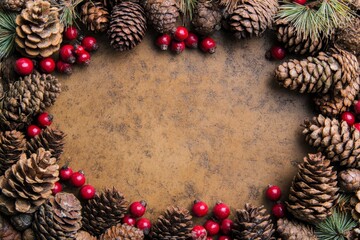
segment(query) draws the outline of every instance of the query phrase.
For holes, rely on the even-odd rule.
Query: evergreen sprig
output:
[[[303,38],[313,37],[315,38],[328,37],[333,33],[335,29],[340,27],[344,24],[348,23],[352,18],[354,14],[350,8],[342,1],[336,0],[320,0],[316,1],[310,1],[307,5],[302,5],[286,1],[281,5],[278,13],[276,17],[278,19],[282,19],[288,22],[293,25],[298,32],[301,33]]]
[[[346,238],[346,234],[352,229],[357,226],[357,224],[352,218],[350,214],[346,212],[342,212],[336,209],[335,209],[332,215],[324,221],[316,225],[315,235],[316,234],[319,240],[345,240]]]
[[[5,11],[0,9],[0,60],[9,56],[10,56],[13,51],[15,46],[16,28],[16,24],[15,20],[17,15],[14,13]]]
[[[196,6],[198,0],[181,0],[180,3],[180,9],[183,14],[183,22],[184,26],[185,24],[188,20],[191,21],[193,16],[194,9]]]
[[[67,0],[61,1],[51,0],[52,5],[58,8],[60,12],[60,20],[62,24],[66,27],[76,24],[76,19],[80,17],[79,16],[76,10],[76,9],[79,4],[83,2],[83,0]]]

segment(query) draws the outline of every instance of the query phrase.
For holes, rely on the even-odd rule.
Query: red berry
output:
[[[59,174],[59,176],[61,181],[66,181],[70,179],[73,174],[73,170],[69,167],[68,166],[64,166],[60,169]]]
[[[98,48],[97,42],[95,38],[90,36],[87,36],[83,38],[81,44],[84,48],[85,50],[89,52],[96,51]]]
[[[34,125],[29,125],[27,129],[27,136],[32,138],[33,137],[34,137],[40,134],[41,133],[41,129],[38,126]]]
[[[123,219],[122,218],[122,223],[125,224],[129,225],[130,226],[135,226],[136,223],[136,219],[132,217],[129,215],[125,215]]]
[[[33,61],[28,58],[20,58],[16,60],[15,65],[15,70],[19,75],[24,76],[31,74],[33,72],[34,66]]]
[[[185,43],[186,47],[191,48],[197,48],[198,46],[198,42],[199,40],[197,35],[193,33],[189,33],[187,38],[185,39]]]
[[[147,203],[143,200],[139,202],[134,202],[130,205],[129,210],[131,215],[136,218],[138,217],[142,217],[145,214]]]
[[[281,189],[277,186],[275,186],[269,185],[266,191],[266,196],[269,200],[274,201],[278,201],[280,199],[281,195]]]
[[[355,114],[358,114],[356,115],[360,114],[360,101],[356,100],[354,102],[354,110]]]
[[[282,203],[276,203],[272,208],[272,214],[277,218],[281,218],[285,216],[285,205]]]
[[[171,39],[170,35],[166,34],[164,34],[160,36],[156,39],[156,44],[160,49],[164,51],[167,50],[169,45],[170,45]]]
[[[229,219],[226,219],[222,220],[220,227],[222,233],[226,235],[229,235],[231,232],[233,225],[233,221]]]
[[[177,27],[177,28],[174,34],[174,36],[175,40],[180,41],[180,42],[185,40],[188,36],[189,33],[188,32],[187,28],[183,27],[184,26],[181,26]]]
[[[90,64],[91,60],[91,56],[90,55],[87,51],[83,51],[80,55],[77,56],[76,62],[79,64],[86,65],[86,66]]]
[[[52,194],[55,195],[63,190],[62,184],[59,182],[55,182],[54,186],[52,190]]]
[[[203,52],[210,53],[211,53],[211,54],[215,52],[216,46],[216,42],[214,41],[215,40],[209,37],[207,37],[203,39],[200,44],[200,48]]]
[[[49,114],[46,112],[42,113],[37,117],[37,123],[38,123],[40,127],[44,127],[49,126],[51,125],[53,120],[53,116]]]
[[[185,49],[185,44],[184,42],[172,41],[171,44],[171,51],[176,52],[174,53],[178,54],[182,53]]]
[[[207,235],[206,240],[212,240],[214,239],[210,236],[208,236]]]
[[[208,235],[213,236],[219,233],[220,229],[220,227],[218,223],[212,220],[207,220],[204,225],[204,227],[206,230],[208,234]]]
[[[216,218],[220,220],[226,219],[230,214],[230,208],[225,204],[221,202],[220,202],[216,204],[213,209],[213,213]]]
[[[195,200],[192,209],[193,214],[197,217],[201,217],[205,216],[208,212],[208,207],[206,203],[202,201],[199,201]]]
[[[233,239],[229,236],[221,236],[217,239],[220,240],[231,240]]]
[[[72,74],[72,68],[71,64],[64,62],[60,60],[59,59],[56,65],[57,71],[61,73],[64,73],[69,75]]]
[[[281,60],[286,56],[286,52],[285,49],[279,46],[274,46],[270,49],[271,55],[272,57],[277,60]]]
[[[71,64],[75,63],[76,57],[75,59],[74,52],[74,47],[72,45],[68,44],[65,44],[67,45],[63,45],[60,49],[59,54],[61,60],[67,63],[71,63]]]
[[[64,32],[64,35],[65,39],[69,40],[70,41],[75,40],[78,36],[78,31],[76,27],[72,26],[71,26],[67,28],[66,28]]]
[[[141,230],[143,230],[145,235],[148,234],[151,228],[151,223],[149,219],[145,218],[142,218],[138,219],[136,223],[136,227]]]
[[[95,189],[92,185],[84,185],[80,190],[80,197],[85,200],[87,200],[92,199],[95,195],[96,190]]]
[[[306,4],[307,0],[294,0],[293,2],[297,3],[301,5],[302,5]]]
[[[52,58],[48,57],[49,58],[45,58],[40,61],[39,66],[40,66],[40,70],[44,73],[51,73],[55,70],[56,66],[55,62]]]
[[[349,112],[345,112],[341,115],[341,119],[344,121],[346,121],[349,126],[353,125],[355,122],[355,115],[353,113]]]
[[[74,51],[75,55],[79,56],[80,55],[84,52],[85,52],[85,50],[83,46],[78,44],[75,44],[74,47],[75,50]]]
[[[360,131],[360,123],[356,123],[352,126],[354,127],[358,130]]]
[[[202,226],[200,225],[196,225],[192,228],[191,235],[193,240],[198,240],[203,239],[207,237],[207,233],[206,229]]]
[[[70,182],[74,187],[79,187],[83,186],[86,180],[85,176],[84,176],[83,172],[79,171],[80,172],[76,172],[71,175]]]

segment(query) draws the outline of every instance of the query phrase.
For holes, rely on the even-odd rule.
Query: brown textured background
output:
[[[233,209],[242,207],[246,201],[265,205],[264,190],[268,184],[277,184],[287,192],[298,165],[309,150],[302,137],[300,125],[304,118],[312,116],[310,102],[306,96],[295,94],[279,87],[273,78],[273,71],[278,62],[270,62],[264,59],[264,52],[273,44],[269,37],[234,42],[229,36],[218,34],[214,37],[219,45],[215,54],[207,55],[197,50],[187,50],[177,57],[169,52],[160,52],[153,45],[153,34],[148,34],[144,42],[132,51],[124,53],[116,53],[101,40],[101,50],[94,54],[89,68],[77,68],[71,77],[61,77],[63,92],[50,112],[55,114],[55,124],[67,133],[65,152],[62,163],[70,159],[72,168],[85,170],[87,182],[99,189],[114,186],[125,194],[129,201],[144,199],[148,201],[150,211],[145,215],[153,219],[169,205],[175,204],[188,207],[195,198],[206,200],[211,207],[218,199],[228,203]]]

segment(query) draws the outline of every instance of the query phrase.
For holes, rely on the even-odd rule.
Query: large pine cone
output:
[[[352,168],[344,170],[340,172],[339,171],[338,178],[339,186],[342,191],[349,192],[354,192],[360,189],[360,170]]]
[[[59,161],[61,156],[63,152],[64,144],[65,133],[60,130],[50,127],[45,128],[40,134],[30,139],[27,143],[27,149],[28,155],[30,155],[35,152],[36,152],[38,148],[43,148],[48,151],[50,151],[53,157],[54,157]]]
[[[335,116],[349,109],[356,97],[359,91],[360,78],[359,76],[360,70],[358,61],[354,55],[346,51],[338,49],[334,49],[328,54],[322,52],[316,57],[309,57],[301,61],[295,60],[291,60],[278,66],[275,72],[275,75],[279,84],[289,89],[298,91],[301,93],[318,93],[320,96],[315,98],[315,103],[323,114]]]
[[[266,240],[271,238],[274,232],[273,225],[270,215],[266,213],[266,209],[262,206],[258,207],[254,207],[250,204],[245,204],[245,209],[239,210],[236,211],[236,218],[232,230],[234,239],[244,240],[249,239],[253,239]]]
[[[145,15],[143,7],[137,3],[131,2],[122,2],[114,7],[111,16],[111,20],[109,29],[108,33],[110,41],[110,45],[115,49],[121,51],[129,50],[135,47],[141,42],[144,37],[147,28]]]
[[[317,223],[325,219],[333,213],[331,211],[337,200],[339,188],[337,186],[337,173],[330,164],[331,162],[324,157],[320,152],[316,154],[308,154],[308,156],[304,158],[304,162],[299,165],[299,169],[297,174],[294,178],[292,185],[290,189],[289,198],[288,202],[286,203],[288,211],[296,218],[311,223]]]
[[[111,227],[104,232],[99,238],[99,240],[112,240],[116,239],[121,240],[140,240],[144,239],[144,235],[143,231],[131,226],[124,224],[118,224],[116,225]]]
[[[281,239],[286,240],[316,240],[318,239],[315,234],[313,229],[311,227],[299,222],[295,221],[296,220],[291,220],[284,218],[279,218],[277,222],[277,232],[281,238]]]
[[[260,1],[256,0],[243,0],[236,5],[233,10],[230,10],[230,14],[227,18],[228,26],[230,30],[234,32],[234,36],[238,38],[238,39],[247,38],[255,36],[261,36],[265,31],[267,29],[271,27],[273,23],[275,15],[277,12],[279,4],[277,0],[264,0]]]
[[[83,228],[91,234],[97,236],[103,233],[107,229],[121,222],[122,218],[123,218],[127,211],[128,204],[123,195],[114,188],[111,190],[107,189],[99,194],[97,193],[94,198],[86,202],[86,203],[83,207]]]
[[[25,151],[26,147],[26,141],[25,136],[20,132],[15,130],[13,131],[8,131],[0,133],[0,175],[3,175],[8,168],[9,168],[19,160],[22,153]]]
[[[360,132],[355,128],[350,126],[344,121],[340,122],[336,119],[328,118],[320,114],[311,121],[305,120],[303,133],[306,141],[310,145],[317,148],[317,150],[323,152],[326,158],[334,162],[340,162],[340,165],[349,168],[355,168],[360,169]]]
[[[194,31],[201,35],[207,36],[212,34],[213,32],[218,30],[221,28],[221,24],[222,14],[218,4],[213,0],[199,0],[194,10],[192,22],[193,28],[194,26]]]
[[[88,232],[80,230],[80,231],[77,232],[75,236],[75,240],[97,240],[97,238],[89,234]]]
[[[3,8],[10,11],[21,11],[25,6],[26,0],[1,0],[0,5]]]
[[[0,239],[3,240],[22,240],[20,232],[16,231],[6,219],[6,218],[0,215]]]
[[[107,9],[105,8],[101,2],[95,2],[89,1],[84,4],[81,8],[81,20],[86,26],[88,30],[95,32],[104,32],[108,29],[109,23],[109,13]]]
[[[74,239],[77,232],[81,227],[81,203],[74,195],[69,193],[62,192],[55,195],[56,196],[51,196],[46,203],[42,205],[34,215],[33,229],[36,235],[38,240],[47,240],[70,239]]]
[[[354,54],[360,57],[360,17],[356,17],[346,27],[338,29],[336,35],[336,43],[343,48]],[[360,4],[360,0],[359,0],[359,4]]]
[[[171,33],[175,32],[177,19],[179,15],[180,10],[176,0],[147,0],[144,6],[146,15],[150,25],[159,33]]]
[[[6,171],[4,176],[1,176],[0,181],[0,188],[2,189],[2,193],[0,196],[0,211],[6,214],[27,213],[32,213],[36,211],[39,206],[45,202],[48,197],[50,197],[55,183],[60,179],[58,178],[59,172],[59,167],[56,163],[56,159],[51,157],[51,153],[41,148],[37,152],[33,154],[27,159],[26,154],[22,154],[19,161]]]
[[[56,7],[52,7],[48,1],[38,0],[33,1],[27,1],[26,7],[16,19],[17,28],[16,29],[16,47],[18,51],[30,57],[48,57],[52,55],[60,49],[60,45],[62,41],[62,33],[64,28],[59,19],[59,12]]]
[[[188,210],[182,208],[176,207],[169,207],[164,214],[159,217],[157,221],[152,228],[151,237],[153,239],[165,240],[176,239],[180,240],[187,239],[191,238],[191,232],[193,223],[192,218]]]

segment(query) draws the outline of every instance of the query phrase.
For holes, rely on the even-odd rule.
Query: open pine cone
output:
[[[350,168],[339,172],[338,176],[339,186],[342,191],[349,192],[354,192],[360,189],[360,170],[352,168]]]
[[[8,168],[9,168],[19,160],[22,153],[25,151],[26,147],[26,141],[25,136],[21,132],[14,130],[13,131],[9,131],[3,132],[0,133],[0,175],[3,175]]]
[[[75,236],[75,240],[97,240],[97,238],[89,234],[88,232],[80,230],[80,231],[77,232]]]
[[[99,238],[99,240],[113,240],[117,239],[122,240],[140,240],[144,239],[144,235],[143,231],[138,229],[132,226],[130,226],[126,224],[118,224],[116,225],[111,227],[104,232]]]
[[[193,14],[192,23],[192,24],[194,28],[194,31],[201,35],[206,36],[210,35],[215,31],[219,30],[221,28],[221,24],[222,14],[219,5],[213,0],[198,0]]]
[[[1,7],[6,10],[13,11],[20,11],[24,8],[25,4],[28,1],[24,0],[1,0],[0,3],[0,7]]]
[[[108,11],[101,2],[94,2],[91,1],[84,3],[81,8],[81,20],[86,26],[88,30],[95,32],[104,32],[108,29],[109,23],[109,13]]]
[[[315,234],[314,231],[311,226],[308,226],[302,223],[298,222],[294,220],[290,220],[285,218],[279,218],[277,222],[277,232],[281,238],[281,239],[286,240],[316,240],[318,239]]]

